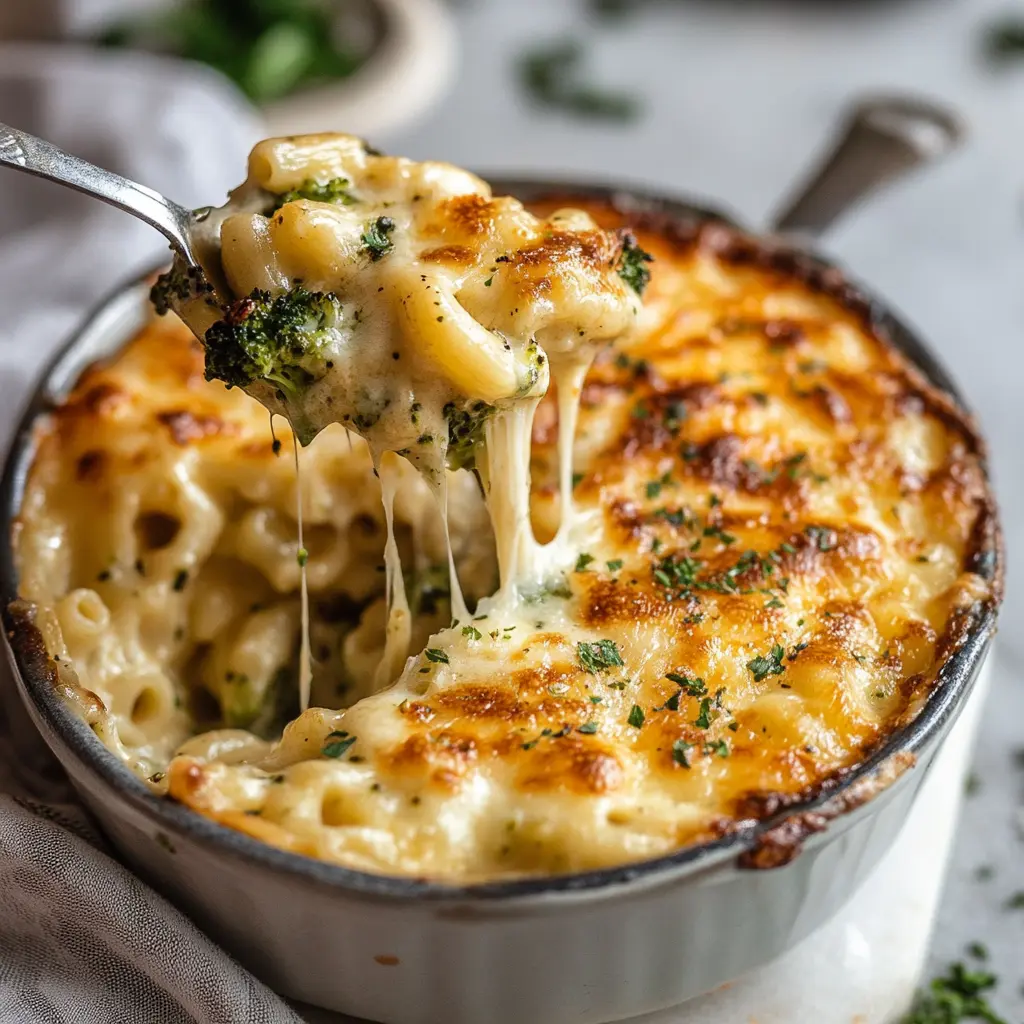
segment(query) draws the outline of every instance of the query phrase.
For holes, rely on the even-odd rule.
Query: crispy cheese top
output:
[[[516,610],[443,628],[444,608],[396,684],[375,694],[350,669],[383,629],[379,580],[355,588],[358,573],[381,559],[366,451],[327,431],[312,444],[302,486],[328,549],[347,548],[312,584],[326,654],[316,706],[290,723],[277,743],[225,728],[185,741],[198,696],[226,704],[240,659],[269,675],[295,659],[297,628],[293,549],[281,545],[280,560],[240,539],[254,516],[273,519],[275,536],[288,536],[287,501],[275,494],[293,470],[272,455],[266,422],[247,398],[201,381],[201,357],[182,330],[150,328],[107,368],[88,373],[41,443],[18,536],[24,597],[53,612],[40,616],[51,653],[70,661],[102,736],[172,796],[205,815],[284,848],[371,871],[467,881],[590,869],[651,857],[720,835],[815,792],[848,771],[918,713],[977,613],[999,599],[996,522],[978,442],[971,423],[873,330],[860,302],[834,275],[769,252],[721,226],[693,231],[570,196],[551,204],[582,206],[605,228],[630,224],[655,258],[639,333],[627,351],[606,351],[587,377],[575,447],[575,498],[585,529],[574,567]],[[533,517],[539,536],[558,527],[554,396],[541,405],[533,436]],[[463,576],[483,594],[493,586],[493,552],[480,541],[482,515],[470,485],[452,505]],[[198,509],[169,545],[139,555],[127,507],[181,517],[183,491]],[[439,557],[427,494],[415,492],[403,512],[420,564]],[[181,706],[162,718],[146,705],[138,680],[161,677]],[[213,636],[208,589],[228,593],[225,625]],[[279,610],[282,653],[266,653],[267,610]],[[118,546],[109,570],[98,537]],[[346,693],[329,691],[342,671],[351,678]],[[81,616],[102,624],[83,639]],[[182,558],[192,574],[179,588]]]

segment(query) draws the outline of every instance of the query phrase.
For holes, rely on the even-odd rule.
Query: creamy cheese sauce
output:
[[[523,594],[536,595],[573,557],[572,445],[583,379],[599,345],[623,338],[635,324],[638,297],[618,273],[625,239],[600,229],[582,211],[564,210],[541,222],[511,198],[493,199],[485,183],[458,168],[373,155],[358,138],[337,135],[266,141],[250,157],[250,177],[207,222],[211,249],[217,231],[224,276],[237,299],[220,327],[209,333],[209,307],[177,302],[178,312],[197,330],[208,349],[207,372],[218,377],[229,331],[250,330],[254,301],[268,304],[298,288],[327,296],[306,319],[319,318],[314,344],[288,354],[289,364],[241,382],[254,397],[288,418],[299,441],[307,443],[328,424],[338,423],[366,438],[381,484],[388,533],[386,542],[387,642],[377,677],[380,686],[398,677],[408,653],[412,626],[392,519],[396,484],[386,462],[391,452],[410,460],[433,491],[449,538],[446,474],[449,442],[458,440],[457,418],[472,416],[482,403],[490,410],[472,445],[497,544],[500,587],[492,606],[514,616]],[[530,451],[535,408],[553,374],[558,391],[562,523],[552,543],[538,545],[530,521]],[[308,606],[304,595],[299,704],[305,711],[309,696]],[[448,541],[449,592],[453,619],[469,619]],[[275,341],[287,328],[272,320],[267,330]],[[234,364],[223,378],[235,383]]]
[[[472,617],[452,627],[445,578],[449,561],[436,496],[408,459],[382,454],[395,551],[404,565],[410,629],[388,687],[377,685],[386,644],[385,513],[368,443],[334,424],[300,454],[312,669],[310,710],[297,714],[301,573],[296,561],[295,469],[292,458],[275,458],[264,408],[239,390],[201,382],[205,354],[173,320],[155,321],[112,359],[88,368],[65,403],[44,419],[15,535],[21,595],[42,634],[58,689],[114,754],[174,800],[271,845],[358,869],[462,883],[618,866],[707,841],[811,797],[856,767],[925,706],[951,656],[1000,596],[998,531],[978,440],[968,420],[895,352],[844,290],[781,265],[749,240],[712,225],[689,237],[675,224],[591,203],[596,222],[631,229],[656,257],[638,336],[594,361],[581,400],[573,463],[577,482],[571,514],[558,497],[567,453],[555,442],[568,428],[551,394],[534,415],[531,513],[537,537],[502,545],[542,587],[518,586],[504,604],[485,499],[472,473],[448,471],[450,539]],[[501,303],[487,260],[465,302]],[[526,441],[512,415],[491,429],[514,454]],[[536,334],[558,377],[564,329]],[[498,266],[533,295],[527,260]],[[470,445],[484,476],[502,459]],[[503,475],[510,503],[520,491]],[[536,543],[563,534],[562,547]],[[553,203],[537,210],[551,224]]]

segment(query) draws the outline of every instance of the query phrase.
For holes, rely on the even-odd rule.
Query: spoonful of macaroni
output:
[[[250,152],[247,178],[220,207],[188,212],[157,193],[80,161],[24,133],[2,129],[0,160],[80,189],[134,214],[164,232],[175,252],[174,264],[152,287],[157,312],[176,311],[205,346],[207,377],[241,389],[290,422],[296,442],[307,446],[324,427],[337,422],[366,440],[382,485],[390,538],[385,551],[393,642],[381,675],[394,678],[407,654],[408,614],[391,524],[394,488],[389,467],[394,456],[409,460],[431,487],[447,520],[446,471],[469,467],[478,473],[497,541],[500,588],[494,600],[511,609],[563,568],[573,530],[571,443],[583,378],[599,347],[628,335],[636,321],[650,258],[628,233],[602,230],[585,212],[565,208],[539,219],[512,197],[494,197],[483,179],[449,164],[385,156],[352,135],[324,134],[265,140]],[[553,379],[558,396],[562,526],[553,543],[539,545],[529,521],[529,460],[533,413]],[[468,619],[449,552],[454,616]]]

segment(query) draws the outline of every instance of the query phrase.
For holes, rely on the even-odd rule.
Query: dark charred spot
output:
[[[421,261],[431,263],[444,263],[460,265],[467,265],[473,263],[477,256],[469,247],[454,245],[449,245],[422,252],[419,257]]]
[[[201,440],[208,437],[234,432],[228,423],[213,415],[198,415],[184,409],[159,412],[156,416],[157,420],[167,427],[175,444],[185,446],[192,442]]]
[[[540,791],[566,790],[583,794],[598,794],[612,791],[620,787],[624,778],[622,766],[614,754],[601,748],[598,742],[573,734],[540,744],[525,754],[516,780],[518,789]]]
[[[76,479],[82,482],[94,482],[101,478],[108,459],[107,453],[101,450],[91,450],[82,454],[78,459],[76,465]]]
[[[496,209],[494,201],[475,193],[450,198],[442,204],[443,213],[452,224],[467,234],[476,235],[485,233],[492,225]]]
[[[82,405],[89,412],[102,417],[113,412],[121,405],[129,400],[129,394],[115,384],[107,382],[101,382],[91,387],[81,398]]]
[[[845,397],[837,391],[824,385],[817,385],[810,391],[810,396],[817,406],[834,425],[843,425],[851,423],[853,419],[852,411]]]

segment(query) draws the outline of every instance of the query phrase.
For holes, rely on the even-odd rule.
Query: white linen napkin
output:
[[[283,1001],[244,970],[173,907],[109,856],[18,700],[8,668],[0,665],[0,988],[0,1023],[20,1024],[299,1024],[300,1019]],[[45,138],[78,155],[158,189],[186,205],[207,205],[236,183],[249,148],[263,133],[257,116],[225,82],[199,67],[146,56],[8,44],[0,46],[0,120]],[[44,181],[0,167],[0,448],[6,451],[13,428],[43,367],[86,311],[119,282],[155,264],[168,249],[155,231],[118,211]]]

